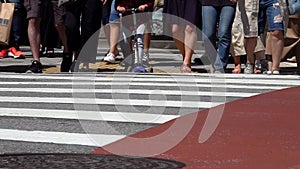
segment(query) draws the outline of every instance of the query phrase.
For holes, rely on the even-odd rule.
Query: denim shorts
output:
[[[111,7],[110,15],[109,19],[109,23],[119,23],[120,22],[120,18],[119,13],[115,8],[115,0],[113,0]]]
[[[279,30],[285,30],[284,22],[285,20],[286,15],[282,12],[284,7],[284,6],[281,5],[278,0],[260,0],[260,5],[259,15],[262,19],[263,18],[267,19],[268,26],[268,30],[270,31]],[[260,29],[260,33],[264,33],[262,32],[266,22],[263,19],[262,23],[259,24]]]

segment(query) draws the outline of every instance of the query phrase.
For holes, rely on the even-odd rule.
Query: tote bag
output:
[[[0,44],[8,45],[10,37],[10,33],[11,29],[13,16],[14,12],[14,3],[6,3],[6,0],[4,0],[4,3],[0,3]]]

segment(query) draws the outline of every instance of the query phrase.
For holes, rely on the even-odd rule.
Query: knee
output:
[[[174,25],[172,28],[172,33],[175,34],[179,32],[180,31],[179,27]]]
[[[32,26],[39,26],[40,22],[40,19],[38,18],[31,18],[28,20],[28,24]]]
[[[61,32],[59,31],[65,31],[65,25],[63,24],[55,24],[55,29],[56,27],[57,31]]]
[[[193,26],[187,25],[185,29],[185,32],[189,34],[194,33],[195,32],[195,28]]]

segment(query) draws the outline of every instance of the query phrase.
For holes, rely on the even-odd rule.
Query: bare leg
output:
[[[40,61],[40,58],[39,53],[41,41],[40,38],[40,27],[41,19],[39,18],[30,18],[28,24],[28,36],[32,53],[34,61],[35,60]]]
[[[273,31],[271,32],[272,42],[271,41],[272,49],[272,60],[273,62],[272,67],[272,71],[277,70],[279,70],[280,63],[282,55],[283,48],[284,46],[284,42],[283,31],[279,31],[279,30],[277,31]]]
[[[247,60],[250,64],[254,64],[254,52],[257,42],[257,37],[247,38],[245,36],[245,48],[247,55]]]
[[[232,71],[232,73],[237,74],[241,73],[241,63],[240,56],[233,56],[233,60],[234,60],[235,67]]]
[[[185,53],[184,57],[183,64],[190,66],[189,67],[191,66],[191,62],[192,56],[193,55],[196,42],[197,38],[196,29],[194,26],[187,25],[185,31],[184,48]]]
[[[108,45],[110,45],[110,27],[108,24],[103,27],[105,35],[106,39],[107,37]]]
[[[185,57],[184,37],[184,28],[181,26],[174,24],[172,28],[173,38],[176,45],[183,57],[183,61]]]
[[[63,52],[65,53],[69,53],[68,45],[67,43],[66,28],[63,24],[56,24],[55,26],[58,32],[58,34],[61,40],[64,47],[64,48]]]
[[[147,31],[144,35],[144,52],[147,53],[148,53],[150,46],[151,37],[151,33],[147,33]]]
[[[115,54],[117,49],[117,46],[119,38],[120,28],[120,24],[116,23],[111,23],[110,26],[110,48],[109,52]]]

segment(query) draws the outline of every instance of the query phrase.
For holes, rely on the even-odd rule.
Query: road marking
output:
[[[92,134],[87,134],[71,133],[63,132],[41,131],[28,131],[22,130],[4,129],[0,129],[0,140],[22,141],[33,142],[51,143],[60,144],[78,145],[93,146],[102,146],[106,145],[123,138],[127,136],[125,135],[114,135]]]
[[[23,76],[25,75],[13,75],[9,74],[5,76],[5,74],[0,74],[0,78],[9,78],[14,79],[19,78],[23,80],[26,79],[34,79],[63,80],[73,80],[74,82],[69,83],[78,83],[81,81],[91,81],[96,83],[101,82],[131,82],[129,83],[136,82],[144,82],[146,83],[150,81],[155,82],[162,84],[161,82],[184,83],[195,83],[228,84],[232,83],[245,84],[260,84],[264,85],[264,84],[287,85],[300,85],[300,77],[296,76],[265,76],[267,75],[261,76],[257,75],[256,78],[250,78],[246,76],[228,76],[227,74],[221,75],[208,76],[202,75],[202,78],[197,78],[197,76],[182,76],[174,75],[176,76],[154,77],[150,76],[146,77],[138,75],[134,76],[133,75],[129,76],[122,75],[121,78],[119,74],[116,76],[111,76],[111,78],[104,77],[100,77],[95,75],[85,75],[87,76],[79,75],[74,74],[73,76],[55,76],[43,75],[37,76],[29,75]],[[282,80],[269,79],[272,77],[276,77]],[[283,80],[285,80],[283,84]]]
[[[68,85],[76,89],[77,86],[80,86],[81,89],[83,85],[88,87],[93,86],[109,85],[107,86],[119,86],[125,88],[130,85],[131,86],[145,86],[166,87],[179,87],[183,89],[185,88],[183,87],[196,87],[200,88],[204,87],[211,88],[220,88],[224,89],[228,88],[235,89],[264,89],[277,90],[287,88],[286,85],[282,84],[282,86],[275,86],[270,83],[269,86],[256,85],[228,84],[217,84],[213,83],[209,84],[201,84],[193,83],[195,84],[175,83],[163,83],[143,82],[93,82],[91,81],[90,83],[86,81],[84,83],[83,81],[79,82],[52,82],[54,81],[48,82],[34,82],[36,81],[26,82],[21,81],[19,82],[1,82],[2,85],[57,85]],[[296,85],[294,86],[298,86],[300,84]],[[293,84],[288,84],[291,85]]]
[[[50,103],[48,104],[56,103],[77,104],[84,104],[93,105],[93,104],[100,105],[117,105],[134,106],[165,107],[186,108],[210,108],[224,103],[226,101],[222,102],[212,102],[190,101],[180,101],[158,100],[152,100],[130,99],[108,99],[86,98],[68,98],[46,97],[16,97],[4,96],[0,96],[0,102],[26,103]]]
[[[0,108],[0,116],[19,117],[29,117],[46,118],[63,119],[67,119],[90,120],[105,121],[124,122],[145,123],[149,124],[150,123],[161,124],[176,118],[180,115],[171,115],[143,113],[139,113],[117,112],[90,111],[76,110],[68,110],[38,109],[16,108]]]
[[[196,91],[192,91],[164,90],[157,90],[135,89],[113,89],[115,88],[109,89],[81,89],[59,88],[0,88],[1,93],[2,92],[20,92],[41,93],[61,93],[59,94],[67,93],[77,93],[75,94],[84,93],[93,93],[98,94],[102,93],[119,94],[135,94],[156,95],[162,95],[169,96],[167,95],[186,96],[217,96],[236,97],[248,97],[260,94],[261,93],[247,93],[243,93],[243,91],[239,92],[218,92]]]

